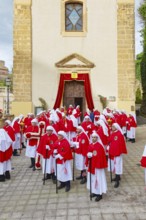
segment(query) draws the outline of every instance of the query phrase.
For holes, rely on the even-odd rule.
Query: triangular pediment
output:
[[[93,63],[84,57],[76,53],[72,54],[66,57],[55,64],[56,67],[61,68],[91,68],[95,67],[94,63]]]

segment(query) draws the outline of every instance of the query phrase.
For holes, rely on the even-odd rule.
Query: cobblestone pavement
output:
[[[76,179],[72,184],[71,192],[65,193],[64,189],[60,190],[58,194],[56,194],[54,185],[51,180],[47,180],[45,185],[43,185],[42,180],[43,175],[41,170],[35,172],[28,168],[30,164],[29,159],[24,156],[24,149],[20,157],[13,157],[12,162],[14,169],[11,173],[11,180],[5,182],[0,184],[0,220],[5,219],[15,219],[28,220],[32,219],[39,220],[102,220],[131,220],[146,219],[146,191],[144,188],[144,169],[138,166],[146,141],[146,126],[137,127],[136,143],[134,144],[127,142],[128,154],[124,156],[124,173],[121,182],[120,187],[116,189],[113,187],[114,183],[110,183],[109,173],[107,173],[108,191],[107,193],[100,202],[90,201],[88,192],[85,185],[80,185]]]

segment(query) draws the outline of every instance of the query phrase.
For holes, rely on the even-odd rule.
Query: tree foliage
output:
[[[136,93],[136,104],[141,104],[142,100],[142,96],[140,88],[137,88]]]
[[[140,110],[140,111],[142,115],[146,115],[146,0],[144,0],[142,4],[141,5],[138,10],[141,20],[143,24],[143,30],[141,31],[143,39],[143,52],[141,62],[140,69],[141,75],[142,91],[143,89],[142,100],[142,104]]]
[[[137,54],[135,63],[136,67],[136,79],[140,81],[141,81],[141,64],[143,53],[139,53],[141,54]]]

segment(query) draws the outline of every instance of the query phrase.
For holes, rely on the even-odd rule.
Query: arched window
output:
[[[65,6],[65,31],[70,31],[68,32],[75,31],[73,32],[77,31],[78,32],[83,31],[83,4],[81,3],[75,2],[73,3],[66,3]]]
[[[86,1],[88,0],[61,0],[61,32],[62,36],[71,37],[85,37],[87,33],[87,5]]]

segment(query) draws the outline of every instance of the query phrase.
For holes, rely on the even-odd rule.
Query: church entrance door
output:
[[[63,97],[63,106],[66,106],[67,109],[71,103],[75,108],[78,105],[80,105],[80,109],[82,113],[82,117],[85,112],[86,108],[86,103],[85,99],[86,101],[85,95],[84,82],[82,81],[78,81],[72,80],[74,81],[65,81]]]

